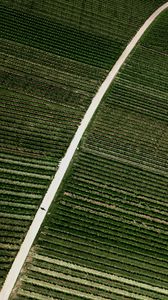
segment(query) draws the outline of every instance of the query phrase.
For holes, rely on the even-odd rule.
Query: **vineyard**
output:
[[[166,33],[168,12],[166,11],[157,19],[138,44],[121,69],[104,98],[83,137],[64,182],[52,205],[30,252],[10,300],[38,299],[42,300],[59,299],[128,300],[132,299],[147,300],[166,300],[168,296],[168,228],[168,128],[167,124],[168,98],[168,65]],[[76,5],[71,1],[24,1],[24,6],[18,1],[3,0],[1,4],[0,59],[1,127],[0,131],[2,143],[0,156],[1,166],[1,207],[0,214],[1,218],[0,285],[2,285],[38,208],[63,157],[95,93],[111,68],[141,24],[163,1],[154,1],[150,4],[145,1],[129,1],[124,5],[124,0],[112,8],[109,1],[77,1]],[[137,9],[143,13],[137,15]]]
[[[4,14],[3,25],[1,33],[1,77],[0,81],[1,99],[1,136],[2,144],[0,157],[1,161],[1,256],[0,254],[1,284],[2,284],[7,273],[25,235],[37,209],[46,191],[57,168],[59,162],[62,158],[73,136],[79,125],[84,113],[89,105],[92,98],[101,81],[107,73],[106,69],[90,65],[83,62],[72,59],[73,49],[69,58],[63,55],[60,60],[59,51],[55,50],[56,54],[49,52],[49,45],[45,46],[40,40],[43,50],[35,48],[38,44],[34,44],[26,37],[35,38],[29,35],[34,25],[34,31],[37,27],[30,21],[28,16],[15,13],[11,10],[3,9],[1,14]],[[44,34],[40,39],[46,39]],[[64,46],[68,47],[69,41]],[[22,27],[20,23],[27,26]],[[27,33],[28,27],[29,23],[29,32]],[[60,46],[63,48],[61,40]],[[24,44],[25,40],[29,41]]]
[[[86,140],[85,147],[91,150],[103,153],[110,156],[116,156],[138,164],[156,168],[161,171],[166,172],[168,167],[168,145],[167,143],[168,129],[167,125],[168,117],[167,113],[168,109],[167,94],[168,96],[168,86],[167,82],[168,72],[168,58],[155,52],[150,49],[146,48],[142,45],[138,45],[136,50],[127,61],[120,74],[116,79],[109,92],[98,113],[98,117],[94,121],[93,129],[89,132]]]
[[[44,16],[47,18],[51,18],[60,24],[64,24],[91,34],[92,36],[96,35],[119,40],[123,41],[131,39],[137,30],[152,12],[166,2],[163,0],[152,1],[140,0],[131,0],[127,1],[123,0],[116,1],[106,0],[77,0],[75,1],[71,0],[67,1],[63,0],[45,0],[41,1],[35,0],[24,0],[24,6],[23,1],[17,0],[2,0],[1,3],[5,6],[23,12],[28,12],[36,16]]]
[[[35,243],[30,255],[33,261],[27,264],[25,272],[21,278],[21,287],[18,292],[16,299],[23,299],[27,297],[31,299],[45,299],[49,296],[58,299],[98,299],[134,299],[167,299],[167,295],[160,293],[159,289],[154,290],[153,286],[160,288],[167,288],[168,281],[167,272],[167,220],[168,208],[166,200],[168,178],[116,161],[82,150],[76,162],[61,194],[51,209],[40,234]],[[143,284],[148,286],[143,290]]]

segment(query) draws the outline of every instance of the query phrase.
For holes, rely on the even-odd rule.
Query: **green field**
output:
[[[116,38],[122,41],[130,40],[136,31],[153,11],[166,2],[163,0],[152,1],[140,0],[131,0],[127,1],[123,0],[112,0],[114,1],[106,0],[85,0],[87,1],[79,0],[44,0],[40,1],[36,0],[24,0],[24,2],[20,0],[2,0],[1,2],[4,6],[13,8],[23,12],[30,13],[36,16],[42,16],[54,20],[59,23],[90,33],[93,37],[94,34],[108,38]]]
[[[5,38],[6,31],[2,32],[1,47],[1,74],[0,85],[1,101],[0,105],[1,109],[1,127],[0,131],[2,144],[0,158],[1,164],[1,255],[0,253],[1,285],[18,250],[22,241],[48,187],[60,161],[64,154],[96,90],[107,73],[105,69],[94,66],[62,56],[61,60],[58,54],[50,53],[31,46],[20,43],[15,36],[9,40]],[[22,30],[19,36],[22,38],[25,32]],[[6,27],[11,25],[9,23],[5,23]],[[11,35],[14,33],[9,30]]]
[[[168,129],[167,125],[168,93],[167,79],[168,75],[167,43],[165,39],[167,32],[167,11],[154,23],[125,63],[103,100],[80,144],[79,150],[75,157],[61,189],[54,201],[30,253],[11,299],[62,299],[84,299],[103,300],[108,299],[121,300],[138,299],[142,300],[155,299],[166,300],[167,296],[158,289],[167,288],[168,250],[167,252],[168,180],[167,166],[168,158]],[[103,80],[131,38],[143,22],[163,1],[114,1],[112,6],[110,1],[23,1],[2,1],[1,3],[0,87],[1,127],[0,131],[2,143],[0,158],[1,164],[0,180],[1,184],[0,283],[2,285],[33,218],[47,190],[55,172],[95,93]]]
[[[167,202],[168,196],[167,189],[168,185],[167,162],[168,145],[167,136],[167,101],[168,87],[166,82],[168,61],[163,48],[159,51],[152,49],[150,38],[153,39],[153,33],[158,27],[159,45],[164,44],[160,39],[160,25],[165,19],[165,14],[163,14],[140,42],[121,70],[105,97],[81,142],[79,151],[76,155],[68,175],[63,186],[52,205],[39,234],[33,246],[17,284],[18,288],[12,299],[104,299],[146,299],[154,299],[167,300],[167,294],[162,290],[168,287],[168,250],[167,246],[168,232],[168,206]]]

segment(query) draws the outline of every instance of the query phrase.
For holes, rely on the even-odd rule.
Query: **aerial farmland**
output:
[[[168,2],[147,0],[71,0],[67,1],[51,0],[36,1],[2,0],[0,6],[0,108],[1,124],[0,179],[1,185],[0,208],[0,300],[135,300],[168,300],[168,33]]]

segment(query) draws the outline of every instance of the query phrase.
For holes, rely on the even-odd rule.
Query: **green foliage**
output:
[[[104,38],[86,33],[51,21],[45,18],[29,15],[25,13],[12,10],[2,7],[1,15],[2,13],[1,36],[2,38],[6,38],[14,41],[20,43],[56,54],[64,57],[86,63],[90,65],[100,67],[108,70],[122,52],[125,44],[116,40]],[[12,26],[12,32],[10,31]]]
[[[167,189],[168,179],[166,171],[167,131],[167,67],[166,48],[164,43],[166,19],[164,14],[152,28],[127,61],[109,90],[83,140],[78,154],[61,190],[51,208],[32,249],[23,273],[15,299],[87,299],[82,293],[87,293],[88,298],[92,295],[118,300],[134,299],[133,291],[137,297],[146,296],[155,299],[166,300],[166,296],[149,288],[142,288],[142,283],[167,289],[167,257]],[[63,156],[94,94],[100,83],[123,50],[127,42],[148,14],[164,1],[153,2],[138,1],[133,5],[134,1],[115,1],[113,6],[110,1],[72,1],[11,1],[3,0],[1,7],[1,55],[1,134],[3,149],[0,158],[2,162],[1,191],[0,258],[1,284],[8,271],[39,205],[47,189],[60,160]],[[137,281],[139,285],[128,283],[128,280]],[[96,286],[104,284],[106,288]],[[109,276],[116,276],[114,281]],[[81,280],[87,280],[88,285]]]

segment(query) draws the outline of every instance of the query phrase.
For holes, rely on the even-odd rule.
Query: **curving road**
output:
[[[42,223],[63,179],[75,152],[82,137],[97,108],[106,92],[113,81],[118,72],[130,53],[134,48],[144,33],[151,24],[157,17],[163,11],[168,8],[168,2],[167,2],[156,10],[146,21],[133,38],[127,46],[115,64],[102,84],[93,99],[88,109],[85,114],[83,119],[74,136],[68,148],[64,157],[60,162],[59,167],[39,208],[28,231],[17,255],[6,278],[0,294],[0,300],[8,300],[18,276],[19,275],[27,256],[39,230]],[[165,289],[163,289],[163,293],[165,293]],[[168,290],[166,290],[166,295],[168,292]]]

